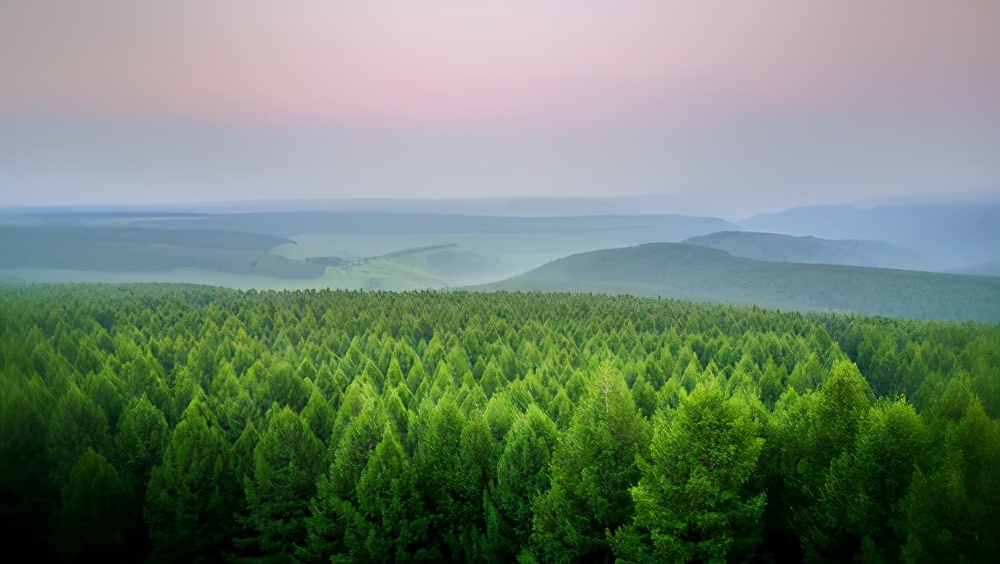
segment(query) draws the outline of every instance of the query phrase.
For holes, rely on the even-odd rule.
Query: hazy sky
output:
[[[410,2],[200,1],[45,2],[0,0],[0,205],[136,203],[306,197],[460,197],[671,194],[710,200],[721,215],[810,204],[943,194],[1000,194],[1000,4],[997,0],[885,1],[585,1],[561,0]]]

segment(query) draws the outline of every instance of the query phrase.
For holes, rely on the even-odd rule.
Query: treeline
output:
[[[1000,551],[1000,326],[922,322],[840,315],[812,315],[628,297],[526,294],[307,292],[242,292],[193,286],[131,285],[0,288],[0,525],[7,555],[32,554],[38,559],[178,562],[263,560],[317,562],[813,561],[997,562]]]

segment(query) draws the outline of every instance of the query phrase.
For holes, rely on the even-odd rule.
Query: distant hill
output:
[[[568,291],[629,294],[799,310],[831,310],[911,318],[1000,322],[1000,280],[993,278],[833,265],[821,265],[769,262],[737,257],[723,251],[697,245],[660,243],[582,253],[555,261],[521,275],[474,289],[502,290]]]
[[[290,260],[267,252],[276,246],[291,243],[288,239],[262,234],[227,231],[173,230],[114,227],[0,226],[0,269],[31,269],[124,272],[159,272],[185,268],[193,268],[226,273],[255,275],[285,279],[311,279],[323,276],[325,266]]]
[[[914,250],[929,257],[935,270],[947,270],[971,264],[1000,260],[1000,202],[983,202],[976,204],[925,204],[882,206],[863,209],[850,206],[816,206],[795,208],[781,212],[758,215],[739,222],[740,229],[797,236],[813,236],[828,239],[854,239],[883,241]]]
[[[498,265],[494,261],[454,244],[444,244],[433,246],[405,249],[362,260],[358,266],[336,269],[330,273],[341,287],[358,287],[391,290],[404,290],[428,288],[437,288],[481,282],[485,280],[495,280],[501,276],[495,274]]]
[[[0,212],[0,269],[16,269],[148,273],[185,268],[288,280],[316,280],[318,284],[348,288],[416,289],[451,287],[500,280],[573,253],[659,241],[674,241],[731,228],[736,226],[717,218],[673,215],[647,216],[509,217],[459,215],[325,212],[273,212],[202,215],[116,211],[50,212]]]
[[[725,251],[735,256],[763,261],[842,265],[921,270],[927,267],[927,259],[914,252],[885,242],[857,240],[828,240],[809,236],[799,237],[769,233],[727,231],[686,239],[683,243],[709,247]]]
[[[304,234],[383,235],[447,234],[464,233],[603,233],[616,240],[635,240],[640,243],[655,240],[677,241],[694,236],[736,228],[733,224],[717,218],[676,215],[608,215],[557,217],[517,217],[407,213],[353,213],[321,212],[270,212],[221,214],[201,217],[157,219],[136,218],[135,226],[169,229],[199,229],[253,232],[283,237],[294,237]]]
[[[179,215],[281,212],[324,212],[378,214],[420,214],[531,217],[557,217],[611,215],[655,215],[670,214],[703,215],[713,207],[701,197],[659,194],[603,197],[506,197],[464,198],[332,198],[310,199],[285,198],[187,203],[133,205],[45,206],[7,208],[0,207],[0,222],[3,215],[44,214],[66,214],[96,216],[125,213],[140,213],[148,215]]]

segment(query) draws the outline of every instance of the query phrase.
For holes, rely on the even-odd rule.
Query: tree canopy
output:
[[[0,524],[11,552],[28,551],[43,560],[384,562],[765,561],[833,560],[994,562],[1000,559],[1000,413],[998,360],[1000,326],[971,323],[941,323],[823,313],[806,314],[623,296],[441,292],[240,291],[185,285],[39,285],[0,288]]]

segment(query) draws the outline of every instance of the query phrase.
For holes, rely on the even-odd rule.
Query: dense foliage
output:
[[[189,286],[38,286],[0,289],[0,522],[8,555],[30,550],[38,559],[192,561],[271,559],[325,562],[481,561],[492,562],[799,560],[996,561],[1000,552],[1000,327],[797,313],[626,297],[552,294],[245,292]]]

